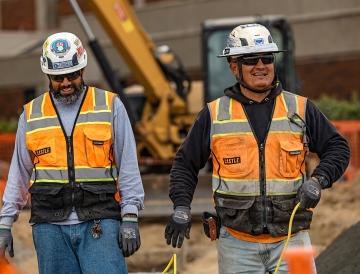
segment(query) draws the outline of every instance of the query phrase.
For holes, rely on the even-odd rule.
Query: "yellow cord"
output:
[[[288,233],[287,238],[284,245],[282,252],[276,266],[274,274],[277,274],[282,260],[283,256],[284,253],[287,248],[289,240],[291,236],[291,233],[293,221],[295,214],[298,209],[300,205],[300,203],[298,203],[293,210],[290,219],[288,229]],[[172,257],[162,274],[166,274],[169,270],[172,265],[174,265],[172,274],[176,274],[177,273],[177,269],[176,254],[174,253]]]
[[[174,261],[174,270],[173,274],[176,274],[177,272],[177,259],[176,254],[173,255]]]
[[[165,269],[162,273],[162,274],[166,274],[169,270],[172,265],[174,265],[172,274],[176,274],[177,273],[177,269],[176,254],[174,253],[171,259]]]
[[[292,212],[289,223],[288,229],[288,233],[287,238],[284,245],[282,252],[279,259],[278,260],[275,270],[274,274],[277,274],[283,257],[283,255],[287,247],[289,240],[291,236],[291,233],[293,221],[295,214],[298,209],[300,205],[300,201],[295,207]]]

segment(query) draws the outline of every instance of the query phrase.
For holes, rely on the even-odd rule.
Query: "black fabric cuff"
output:
[[[310,177],[315,177],[318,181],[320,184],[322,189],[330,188],[332,185],[332,184],[328,178],[326,176],[318,174],[314,174]]]

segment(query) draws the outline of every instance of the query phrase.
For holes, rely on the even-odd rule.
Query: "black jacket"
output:
[[[188,135],[176,154],[170,174],[170,186],[169,195],[175,206],[190,206],[197,183],[199,170],[204,167],[211,154],[210,145],[210,134],[211,120],[209,110],[206,105],[198,115]],[[310,100],[307,100],[306,111],[306,133],[309,139],[309,150],[317,154],[320,159],[320,163],[315,169],[312,175],[320,175],[325,177],[328,183],[328,187],[331,187],[332,183],[339,179],[344,172],[349,162],[350,154],[349,147],[346,140],[342,137],[331,123]],[[281,84],[274,88],[270,93],[263,101],[259,103],[246,98],[240,91],[240,86],[236,84],[224,91],[225,95],[230,97],[240,102],[244,107],[250,122],[258,140],[262,142],[265,138],[267,134],[266,127],[271,119],[272,109],[275,101],[275,97],[279,95],[282,89]]]

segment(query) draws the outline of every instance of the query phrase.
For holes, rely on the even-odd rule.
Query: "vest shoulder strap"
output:
[[[95,111],[100,110],[108,110],[112,108],[112,100],[115,94],[111,92],[102,89],[96,88],[94,86],[94,109]]]
[[[26,119],[29,120],[42,117],[43,115],[42,108],[43,102],[45,95],[45,93],[37,97],[25,105],[26,115]]]
[[[231,118],[230,113],[230,108],[231,100],[232,99],[227,96],[222,96],[207,104],[213,121],[219,121],[228,120]]]
[[[299,116],[305,123],[305,118],[306,106],[307,98],[305,97],[294,94],[287,91],[282,91],[282,92],[284,99],[288,112],[288,117]]]

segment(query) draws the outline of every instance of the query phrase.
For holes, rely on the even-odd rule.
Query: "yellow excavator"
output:
[[[155,165],[170,164],[180,143],[188,131],[194,119],[194,114],[189,112],[186,98],[191,88],[191,82],[184,69],[178,57],[167,47],[157,48],[142,27],[134,12],[132,7],[127,0],[90,0],[89,2],[99,21],[108,34],[119,53],[124,59],[137,82],[144,87],[143,103],[135,107],[130,104],[122,89],[118,76],[114,74],[110,64],[91,30],[76,0],[69,0],[89,39],[89,44],[112,90],[118,93],[126,108],[131,120],[137,141],[137,147],[140,160],[147,159],[146,164]],[[296,79],[294,70],[293,41],[291,29],[287,21],[282,16],[268,16],[264,17],[251,17],[216,19],[208,20],[203,23],[202,29],[203,70],[204,80],[204,104],[222,95],[224,88],[233,84],[234,80],[229,72],[228,78],[221,72],[228,69],[226,62],[219,62],[215,57],[222,49],[225,38],[232,28],[239,24],[256,22],[266,25],[281,48],[289,51],[277,59],[278,74],[284,87],[292,90],[296,89]],[[136,117],[135,113],[140,113],[140,117]]]

